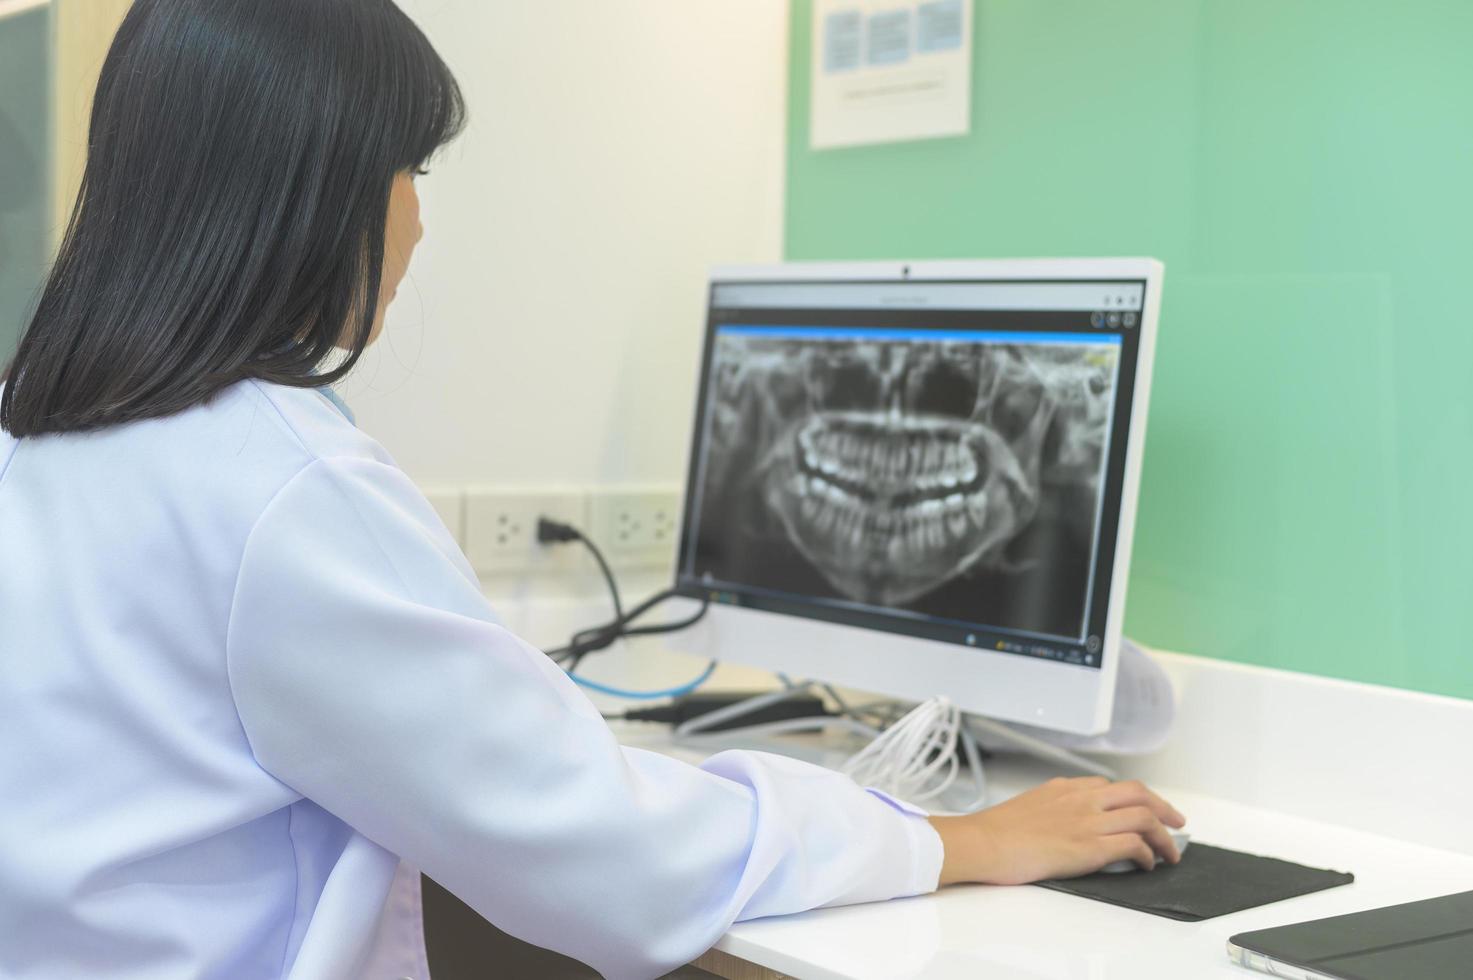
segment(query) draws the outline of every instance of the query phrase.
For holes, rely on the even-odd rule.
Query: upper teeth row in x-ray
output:
[[[828,420],[816,414],[797,433],[804,468],[848,483],[861,492],[869,491],[877,495],[901,493],[911,490],[953,489],[971,484],[978,476],[977,459],[960,443],[933,432],[907,433],[903,427],[887,428],[871,434],[869,421],[861,416],[834,416]]]

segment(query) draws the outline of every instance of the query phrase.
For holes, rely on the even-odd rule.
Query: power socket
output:
[[[562,488],[530,489],[470,488],[465,496],[463,529],[466,555],[475,570],[482,573],[524,573],[572,570],[583,557],[574,549],[544,546],[536,540],[537,520],[541,515],[582,528],[586,522],[586,497],[577,490]]]
[[[660,567],[673,563],[678,544],[680,515],[680,494],[669,486],[668,487],[624,488],[592,491],[589,498],[589,534],[614,565],[625,567]]]

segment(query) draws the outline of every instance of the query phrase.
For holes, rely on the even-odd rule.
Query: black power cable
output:
[[[623,619],[624,613],[620,593],[611,568],[599,548],[579,530],[572,525],[554,521],[545,517],[539,517],[536,532],[537,540],[542,544],[563,543],[576,540],[584,544],[593,556],[601,571],[610,592],[616,620]]]
[[[609,589],[615,612],[614,620],[576,632],[567,645],[546,651],[547,655],[572,674],[587,655],[607,648],[622,637],[641,636],[676,632],[695,624],[705,615],[710,601],[703,598],[700,608],[689,617],[674,622],[640,627],[629,626],[632,622],[665,600],[681,594],[673,590],[662,590],[625,612],[615,579],[607,562],[598,547],[576,527],[542,517],[538,520],[537,539],[541,543],[583,542],[599,565]]]

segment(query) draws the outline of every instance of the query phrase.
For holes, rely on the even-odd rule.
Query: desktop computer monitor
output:
[[[1150,259],[808,264],[718,269],[712,276],[676,573],[677,591],[713,603],[708,617],[680,646],[715,658],[908,699],[945,695],[970,713],[1087,735],[1110,725],[1163,266]]]

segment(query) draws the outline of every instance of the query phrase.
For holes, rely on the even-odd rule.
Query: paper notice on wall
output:
[[[813,0],[810,106],[810,143],[816,149],[961,135],[970,131],[973,0]]]

